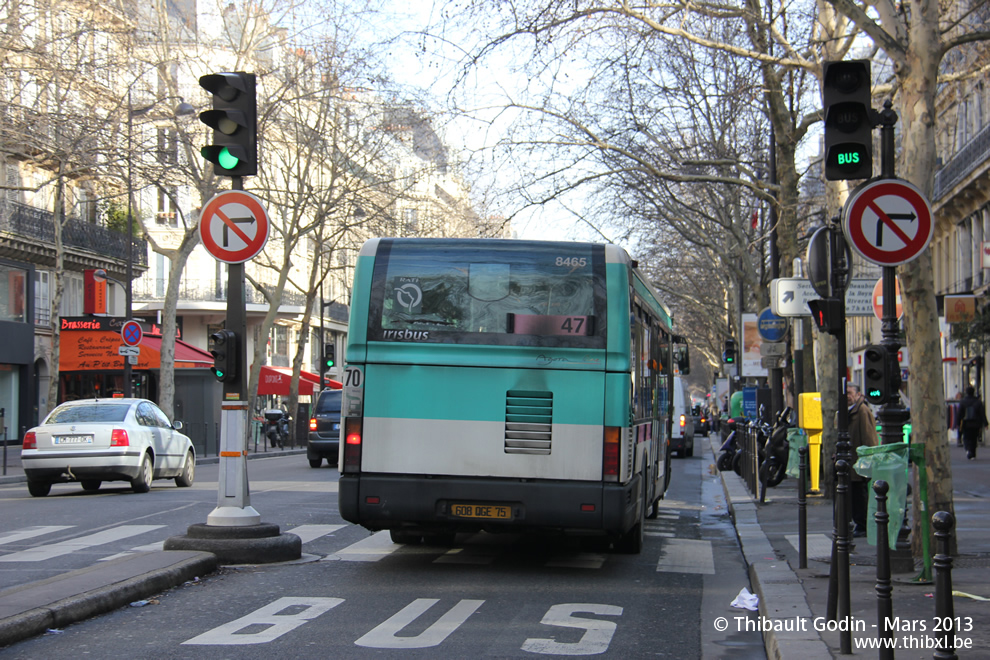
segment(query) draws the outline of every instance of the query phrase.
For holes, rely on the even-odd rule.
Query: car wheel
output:
[[[88,491],[98,491],[103,481],[99,480],[82,480],[81,483],[83,490]]]
[[[52,484],[48,482],[32,481],[28,481],[28,489],[30,494],[34,497],[42,497],[47,496],[50,492]]]
[[[195,470],[195,459],[193,454],[191,451],[187,453],[180,476],[175,477],[175,482],[178,487],[190,487],[194,484]]]
[[[135,493],[145,493],[150,492],[153,473],[153,465],[151,457],[145,453],[138,476],[130,482],[132,489]]]
[[[312,459],[309,459],[309,464],[311,468],[317,468],[321,467],[322,462],[322,458],[316,458]]]

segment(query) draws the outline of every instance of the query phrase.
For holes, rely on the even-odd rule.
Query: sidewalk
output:
[[[799,569],[797,480],[790,478],[768,491],[766,504],[751,495],[742,479],[731,472],[721,475],[728,503],[749,569],[753,593],[759,596],[767,658],[814,660],[841,656],[840,632],[827,629],[828,576],[833,525],[831,499],[807,498],[808,568]],[[956,652],[960,658],[985,656],[990,644],[990,602],[974,599],[964,594],[990,599],[990,522],[985,510],[990,491],[985,474],[990,470],[990,452],[986,448],[976,461],[966,461],[963,449],[951,446],[958,555],[953,558],[952,582],[954,615],[963,625],[970,624],[970,630],[957,630]],[[912,582],[922,570],[919,563],[913,572],[892,574],[892,609],[901,629],[895,633],[896,658],[931,658],[936,650],[935,641],[941,637],[935,618],[935,584],[919,584]],[[868,545],[865,538],[857,538],[850,554],[850,585],[852,654],[876,658],[878,650],[864,645],[877,640],[876,547]],[[710,456],[713,460],[720,444],[712,439]]]

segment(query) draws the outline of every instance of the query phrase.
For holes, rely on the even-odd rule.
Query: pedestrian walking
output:
[[[847,401],[849,408],[849,425],[848,429],[853,457],[857,455],[856,449],[861,446],[877,446],[878,440],[874,415],[858,385],[847,383]],[[865,537],[867,533],[867,519],[869,499],[869,478],[861,476],[854,469],[851,473],[850,485],[851,515],[854,527],[853,537]]]
[[[976,395],[974,386],[967,386],[965,395],[959,404],[959,423],[964,447],[966,451],[968,460],[975,460],[978,441],[988,423],[984,402]]]

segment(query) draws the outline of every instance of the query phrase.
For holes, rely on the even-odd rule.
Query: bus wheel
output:
[[[390,537],[393,543],[400,544],[404,544],[417,545],[423,541],[423,536],[410,532],[401,530],[393,529],[390,532]]]
[[[626,554],[639,554],[642,550],[644,538],[643,533],[643,522],[638,522],[614,544],[616,550],[621,553]]]

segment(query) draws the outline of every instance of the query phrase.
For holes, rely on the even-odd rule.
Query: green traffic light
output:
[[[218,164],[223,168],[229,170],[235,169],[240,161],[238,158],[232,154],[228,148],[224,147],[219,152],[217,160]]]

